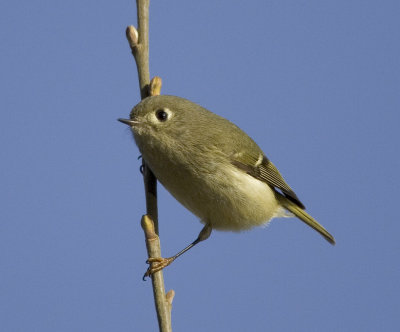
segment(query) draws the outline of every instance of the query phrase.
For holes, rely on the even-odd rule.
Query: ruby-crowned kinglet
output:
[[[331,244],[335,243],[333,236],[327,232],[325,228],[304,211],[304,206],[294,192],[284,180],[277,169],[253,140],[233,123],[188,100],[174,96],[160,95],[146,98],[133,108],[130,114],[130,120],[118,119],[131,127],[137,145],[146,163],[166,189],[181,203],[198,217],[205,226],[196,241],[169,260],[171,261],[197,243],[208,238],[212,230],[241,231],[265,224],[274,217],[296,216],[326,238]],[[171,262],[164,262],[162,268]],[[156,271],[150,271],[148,275]]]

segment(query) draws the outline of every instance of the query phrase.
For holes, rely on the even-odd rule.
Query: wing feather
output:
[[[270,160],[266,156],[262,155],[257,156],[246,153],[238,153],[233,156],[232,160],[232,164],[257,179],[266,183],[276,190],[278,190],[286,197],[291,201],[297,205],[302,209],[305,209],[305,207],[301,202],[295,193],[285,181],[281,175],[278,170]]]

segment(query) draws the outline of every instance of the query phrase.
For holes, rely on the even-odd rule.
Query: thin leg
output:
[[[209,238],[210,234],[211,236],[212,228],[210,224],[206,224],[198,235],[197,239],[190,244],[185,248],[173,256],[168,258],[156,257],[149,258],[146,263],[150,265],[143,277],[143,281],[147,277],[161,270],[172,263],[174,260],[186,252],[197,244]]]

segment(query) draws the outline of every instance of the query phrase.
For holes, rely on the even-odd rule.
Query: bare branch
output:
[[[161,86],[161,78],[155,77],[150,85],[149,62],[149,38],[148,34],[149,28],[149,0],[136,0],[137,6],[137,15],[138,29],[132,26],[128,26],[126,30],[126,36],[136,63],[142,100],[150,95],[160,94]],[[160,242],[158,235],[158,219],[157,196],[157,180],[143,159],[144,172],[143,173],[145,189],[147,215],[142,217],[141,224],[145,234],[146,244],[149,258],[156,257],[161,257]],[[169,291],[166,297],[163,276],[163,272],[161,271],[152,274],[152,281],[153,291],[160,332],[171,332],[171,310],[174,291]]]
[[[153,292],[159,325],[160,331],[164,332],[168,332],[172,331],[171,322],[171,317],[172,301],[174,293],[172,289],[166,296],[165,291],[163,276],[162,271],[160,271],[155,273],[151,276],[153,288]],[[160,241],[158,236],[155,232],[154,224],[152,220],[146,215],[144,215],[141,220],[141,224],[145,234],[146,241],[146,245],[149,257],[161,257]]]

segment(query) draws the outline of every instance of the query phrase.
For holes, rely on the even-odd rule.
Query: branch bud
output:
[[[138,43],[138,33],[137,29],[133,26],[128,26],[126,29],[126,36],[128,40],[129,44],[131,48],[132,49],[136,47]]]
[[[157,236],[155,232],[154,223],[152,219],[147,215],[143,215],[141,221],[141,225],[145,233],[146,240],[149,240],[157,238]]]
[[[169,306],[170,311],[171,310],[173,299],[175,295],[175,291],[173,290],[169,290],[166,295],[166,300]]]
[[[153,77],[150,83],[149,88],[149,95],[152,96],[160,95],[162,84],[162,80],[160,77],[156,76],[154,77]]]

